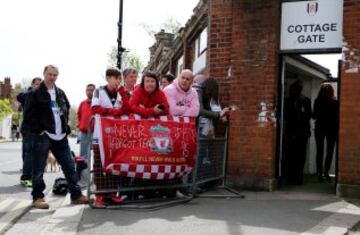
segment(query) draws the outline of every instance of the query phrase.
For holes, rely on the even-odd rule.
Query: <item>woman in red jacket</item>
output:
[[[132,112],[140,115],[143,117],[166,115],[169,113],[169,106],[165,95],[159,88],[159,82],[157,77],[155,73],[149,72],[145,72],[142,77],[141,85],[135,89],[129,101],[129,105]]]

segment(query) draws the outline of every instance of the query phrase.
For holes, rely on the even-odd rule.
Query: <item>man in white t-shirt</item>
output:
[[[33,156],[33,172],[32,179],[33,187],[32,194],[34,207],[40,209],[48,209],[49,205],[44,199],[44,195],[43,191],[46,187],[43,178],[44,168],[45,170],[49,149],[51,151],[61,166],[68,184],[72,204],[89,204],[89,199],[82,194],[80,186],[78,184],[79,179],[75,167],[75,163],[72,157],[67,137],[70,132],[68,124],[69,111],[70,105],[64,91],[59,88],[55,85],[59,72],[57,67],[53,65],[49,65],[45,67],[43,72],[44,80],[37,89],[32,90],[29,94],[24,110],[24,118],[28,123],[30,131],[34,136]]]

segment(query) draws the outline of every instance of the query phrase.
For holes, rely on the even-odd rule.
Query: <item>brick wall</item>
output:
[[[209,10],[210,26],[208,55],[209,75],[218,79],[222,88],[221,93],[224,98],[225,103],[237,105],[239,109],[232,114],[231,121],[228,151],[228,179],[236,185],[254,188],[271,189],[273,180],[275,176],[276,129],[272,122],[264,123],[258,123],[258,115],[261,109],[260,102],[266,102],[270,114],[277,95],[277,85],[279,77],[278,56],[279,29],[280,9],[280,3],[276,0],[263,1],[259,0],[211,0]]]
[[[231,63],[232,33],[232,12],[232,1],[220,0],[210,0],[209,3],[209,11],[208,40],[207,63],[207,69],[206,74],[217,79],[220,85],[221,103],[228,105],[229,101],[230,80],[227,75],[229,70],[231,67]]]
[[[343,33],[344,37],[343,62],[341,80],[340,120],[339,151],[339,163],[338,194],[341,196],[349,196],[360,195],[360,109],[359,105],[360,97],[360,14],[360,0],[344,0],[344,20]]]
[[[280,17],[281,0],[208,0],[208,36],[207,67],[205,73],[219,81],[222,103],[226,105],[234,104],[239,108],[231,116],[228,151],[228,181],[239,186],[271,190],[275,179],[276,159],[276,130],[275,123],[270,120],[278,96],[277,91],[280,70],[278,48],[279,43]],[[343,63],[341,81],[339,159],[338,195],[343,196],[356,195],[360,196],[360,108],[358,104],[360,96],[360,0],[344,0],[344,36]],[[194,44],[185,38],[182,45],[185,56],[185,67],[191,67],[193,60]],[[261,109],[260,102],[267,103],[268,122],[263,123],[258,120]],[[171,58],[170,70],[174,73],[177,59],[181,51],[175,50]],[[197,26],[189,24],[187,30],[190,36]],[[198,17],[205,15],[194,14]]]

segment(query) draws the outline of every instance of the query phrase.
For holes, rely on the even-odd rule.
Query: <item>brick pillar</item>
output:
[[[360,197],[360,108],[359,104],[360,96],[360,13],[360,1],[348,0],[344,0],[344,13],[343,34],[344,38],[343,57],[343,62],[341,78],[340,109],[340,123],[339,146],[339,160],[337,193],[339,196]]]
[[[229,104],[229,100],[230,80],[227,75],[229,70],[231,70],[231,59],[232,37],[232,12],[232,1],[226,0],[210,0],[209,4],[208,47],[207,54],[207,70],[205,73],[214,78],[219,82],[220,88],[221,103],[227,105]]]
[[[280,2],[276,0],[265,1],[261,0],[211,0],[209,11],[210,24],[209,45],[209,75],[219,79],[222,87],[221,94],[229,104],[235,104],[239,109],[231,114],[228,153],[228,181],[235,185],[250,188],[257,188],[265,190],[272,190],[275,176],[276,136],[276,130],[275,123],[270,120],[277,94],[277,84],[279,77],[279,63],[278,58]],[[267,113],[266,122],[258,122],[261,109],[260,102],[266,103]]]

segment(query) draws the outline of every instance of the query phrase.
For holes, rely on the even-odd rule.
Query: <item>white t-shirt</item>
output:
[[[91,106],[101,106],[105,108],[113,108],[118,109],[116,108],[121,108],[122,104],[122,102],[120,94],[117,91],[115,100],[111,100],[104,87],[100,87],[94,91],[94,94],[92,100]]]
[[[111,99],[107,93],[105,87],[100,87],[94,91],[91,106],[101,106],[105,108],[111,108],[118,109],[122,107],[122,101],[121,96],[118,91],[117,93],[116,91],[116,96],[117,97],[112,100]],[[93,135],[93,140],[97,140],[102,137],[101,136],[100,125],[100,115],[96,114],[98,115],[95,115],[95,125]]]
[[[57,101],[56,100],[56,93],[55,88],[51,88],[53,89],[48,89],[48,93],[50,94],[51,100],[50,106],[52,110],[54,118],[55,124],[55,134],[47,132],[46,130],[46,133],[49,137],[50,138],[54,140],[62,140],[66,135],[66,134],[62,129],[61,120],[60,116],[63,115]]]

